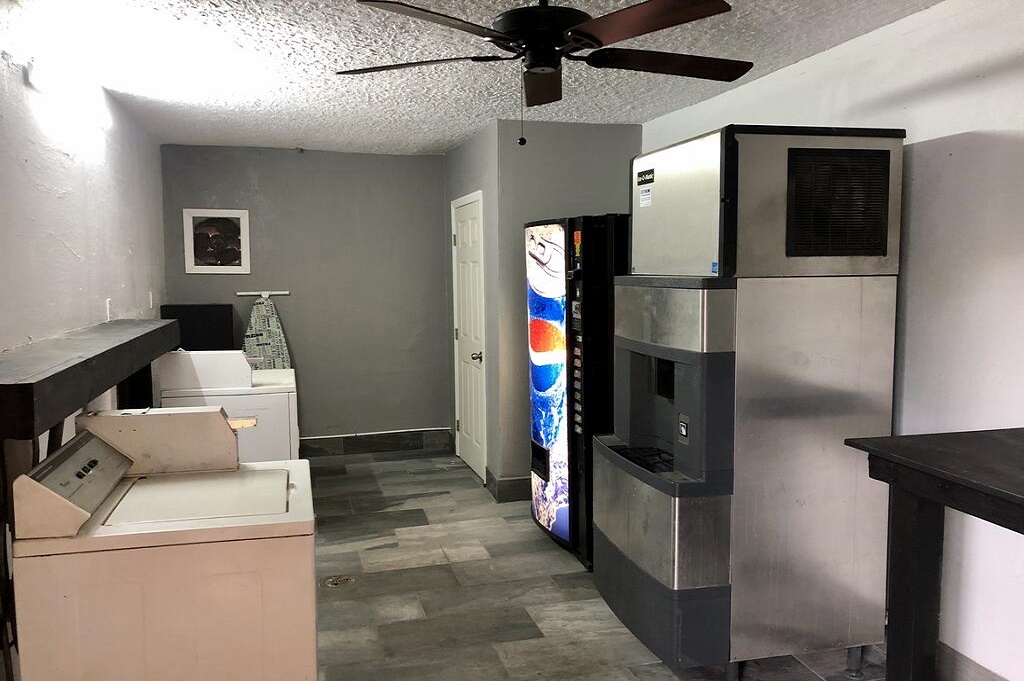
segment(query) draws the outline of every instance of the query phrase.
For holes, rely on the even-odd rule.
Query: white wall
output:
[[[908,129],[897,373],[897,432],[906,433],[1024,426],[1024,161],[1024,5],[1018,0],[948,0],[929,9],[703,103],[667,115],[644,125],[644,149],[655,149],[731,123],[897,127]],[[1019,613],[1024,610],[1024,537],[955,512],[948,512],[941,638],[955,649],[1012,681],[1024,679]]]
[[[99,88],[76,87],[73,94],[59,89],[42,93],[26,86],[21,65],[6,53],[0,59],[0,292],[0,350],[107,320],[106,299],[111,299],[111,318],[155,317],[149,298],[151,290],[157,307],[163,292],[163,245],[161,205],[160,159],[158,146]]]

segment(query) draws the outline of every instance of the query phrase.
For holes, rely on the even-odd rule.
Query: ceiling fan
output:
[[[338,71],[338,75],[355,75],[459,61],[484,62],[523,60],[523,85],[526,106],[538,106],[562,100],[561,60],[578,61],[596,68],[611,68],[731,82],[746,74],[754,65],[749,62],[701,56],[642,50],[604,47],[610,44],[729,11],[732,7],[724,0],[650,0],[595,18],[584,12],[573,8],[548,5],[548,0],[540,0],[539,4],[510,10],[498,15],[490,28],[405,3],[382,0],[356,0],[360,4],[431,22],[473,34],[509,54],[455,57]]]

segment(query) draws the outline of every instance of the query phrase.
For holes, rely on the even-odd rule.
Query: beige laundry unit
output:
[[[169,352],[154,363],[154,382],[162,407],[219,406],[232,418],[256,416],[256,426],[238,432],[239,458],[241,462],[256,462],[298,458],[299,438],[295,373],[293,369],[252,370],[242,351]]]

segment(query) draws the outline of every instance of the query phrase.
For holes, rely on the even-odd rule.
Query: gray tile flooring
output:
[[[719,681],[726,677],[721,669],[697,669],[675,676],[624,628],[597,593],[591,577],[576,559],[549,540],[532,522],[528,501],[496,504],[475,475],[450,450],[446,433],[408,433],[314,442],[301,453],[310,460],[317,517],[318,638],[321,681],[548,681]],[[845,655],[841,650],[793,658],[776,658],[747,663],[743,681],[844,681]],[[879,681],[882,677],[878,650],[874,650],[861,681]]]

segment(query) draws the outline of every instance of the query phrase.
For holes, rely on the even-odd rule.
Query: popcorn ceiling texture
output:
[[[152,66],[150,78],[123,78],[106,84],[160,141],[179,144],[286,147],[369,153],[432,154],[452,149],[493,119],[517,119],[520,112],[520,63],[460,63],[358,76],[334,76],[333,70],[418,60],[499,52],[481,40],[458,31],[355,4],[352,0],[122,0],[119,4],[142,12],[175,39],[176,49],[201,51],[217,47],[205,69],[193,67],[196,86],[171,96],[161,90],[170,75],[189,76],[167,70],[175,57],[167,41],[140,42],[128,59],[137,66]],[[751,60],[757,65],[739,85],[932,5],[939,0],[734,0],[732,12],[622,43],[618,46]],[[585,123],[640,123],[719,94],[734,85],[657,75],[593,69],[578,63],[564,63],[564,99],[560,102],[527,110],[525,119]],[[412,0],[413,4],[487,25],[501,12],[525,4],[511,1],[459,2],[452,0]],[[595,16],[633,4],[633,0],[564,2]],[[216,58],[225,48],[234,56],[232,60]],[[201,39],[189,39],[192,30],[200,30]]]

